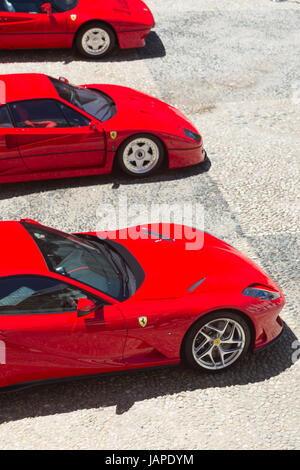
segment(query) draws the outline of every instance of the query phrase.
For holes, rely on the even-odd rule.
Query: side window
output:
[[[72,108],[68,106],[63,103],[59,103],[58,105],[66,118],[68,121],[70,126],[75,127],[84,127],[89,126],[90,122],[91,121],[80,113],[76,111]]]
[[[11,1],[6,0],[2,0],[2,4],[4,2],[6,11],[22,13],[40,13],[41,11],[41,5],[46,2],[42,0],[10,0]]]
[[[9,128],[13,127],[13,126],[8,110],[6,106],[2,106],[1,108],[0,106],[0,128]]]
[[[70,127],[66,119],[56,101],[48,99],[43,100],[23,101],[10,105],[16,124],[17,128],[61,128]]]
[[[47,1],[43,0],[0,0],[0,10],[3,3],[4,11],[24,13],[41,13],[41,7]],[[58,13],[70,10],[76,7],[78,0],[49,0],[49,2],[52,5],[53,11]]]
[[[35,314],[73,312],[77,311],[77,300],[80,298],[88,298],[93,301],[99,303],[99,299],[91,295],[84,292],[77,288],[57,280],[43,277],[25,276],[27,277],[17,277],[0,279],[0,314]]]

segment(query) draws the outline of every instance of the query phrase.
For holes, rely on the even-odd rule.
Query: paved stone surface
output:
[[[147,0],[155,14],[157,25],[150,37],[146,48],[140,51],[125,51],[101,63],[83,61],[68,51],[0,52],[1,73],[28,72],[33,71],[68,77],[75,83],[100,81],[130,86],[155,95],[178,107],[191,118],[203,134],[211,163],[204,171],[198,168],[162,173],[144,181],[129,180],[118,173],[108,176],[2,186],[0,194],[0,218],[4,220],[28,217],[63,230],[78,231],[102,226],[99,212],[105,203],[117,204],[120,196],[126,196],[131,206],[140,203],[193,201],[203,205],[205,213],[205,229],[233,244],[257,261],[284,290],[287,302],[283,314],[286,325],[284,336],[272,348],[250,357],[235,369],[217,376],[180,369],[165,369],[42,387],[0,397],[0,448],[70,448],[131,449],[135,448],[188,449],[236,448],[249,449],[299,448],[300,437],[299,420],[300,414],[299,395],[300,361],[293,364],[293,342],[300,336],[299,307],[299,114],[300,92],[299,35],[300,1],[277,3],[266,0],[196,0]]]

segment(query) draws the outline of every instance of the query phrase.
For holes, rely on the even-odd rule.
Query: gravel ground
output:
[[[298,308],[300,298],[299,291],[299,123],[300,86],[299,41],[300,1],[277,3],[266,0],[163,0],[147,0],[158,22],[143,50],[122,52],[103,62],[86,62],[66,51],[0,52],[0,73],[37,72],[66,76],[75,83],[96,81],[130,86],[155,95],[178,107],[191,118],[203,134],[211,163],[205,169],[193,168],[159,174],[142,182],[128,179],[116,173],[108,176],[2,186],[0,193],[0,218],[4,220],[28,217],[63,230],[80,231],[102,226],[98,210],[106,203],[117,204],[119,196],[126,195],[132,208],[137,203],[193,201],[203,205],[205,213],[205,229],[233,244],[257,261],[283,289],[287,303],[282,315],[286,325],[284,335],[271,349],[255,354],[232,371],[214,376],[177,368],[135,373],[42,387],[0,396],[0,448],[37,449],[115,449],[154,448],[167,449],[294,449],[299,448],[300,437],[299,420],[300,416],[299,393],[300,361],[292,362],[292,344],[300,335]]]

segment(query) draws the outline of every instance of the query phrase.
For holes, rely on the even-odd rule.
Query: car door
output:
[[[94,168],[104,167],[106,154],[105,143],[105,135],[100,125],[93,129],[88,118],[71,107],[57,100],[51,99],[41,99],[39,100],[31,100],[12,103],[10,107],[17,129],[17,140],[21,157],[30,172],[37,172],[61,170],[65,169]]]
[[[123,366],[123,353],[126,337],[126,328],[124,319],[116,304],[112,304],[78,287],[55,278],[31,275],[0,278],[0,334],[2,350],[2,355],[6,361],[0,360],[0,373],[1,387],[14,383],[100,373],[109,371],[120,370]],[[95,311],[83,317],[77,316],[77,303],[80,298],[87,298],[95,303],[101,301],[101,306]]]
[[[45,1],[39,0],[30,0],[26,1],[22,0],[0,0],[0,39],[2,48],[27,48],[46,47],[68,47],[72,42],[72,35],[67,33],[67,13],[54,11],[51,15],[43,13],[41,8]]]
[[[17,132],[12,123],[8,110],[6,106],[1,106],[0,109],[0,178],[14,174],[19,174],[26,173],[27,171],[19,152],[17,140]]]

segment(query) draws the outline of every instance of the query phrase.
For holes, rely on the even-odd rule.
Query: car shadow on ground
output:
[[[48,62],[62,62],[66,65],[78,61],[90,63],[90,62],[105,63],[132,61],[145,59],[160,58],[166,56],[166,50],[159,36],[154,32],[150,32],[147,38],[145,47],[137,49],[121,49],[117,48],[107,57],[97,60],[93,58],[89,59],[79,55],[75,48],[69,49],[52,49],[8,50],[0,50],[0,64],[3,64],[33,62],[41,63]]]
[[[211,166],[211,162],[208,157],[203,163],[189,167],[174,170],[170,170],[163,168],[153,176],[138,178],[128,176],[124,174],[117,168],[113,169],[112,173],[105,175],[90,176],[74,178],[68,178],[51,180],[35,181],[1,185],[0,194],[0,200],[10,199],[10,198],[51,191],[95,186],[112,184],[112,189],[116,190],[122,186],[129,185],[157,183],[162,182],[179,180],[208,172]]]
[[[286,324],[280,339],[270,347],[260,352],[250,355],[230,370],[215,374],[194,371],[180,366],[111,375],[103,375],[96,378],[89,378],[29,388],[16,392],[0,393],[0,423],[35,417],[53,415],[59,413],[67,413],[82,409],[100,409],[106,407],[116,407],[116,414],[122,414],[129,410],[135,403],[159,397],[172,395],[188,391],[199,391],[214,388],[222,388],[237,385],[243,385],[265,381],[282,373],[293,365],[292,357],[294,350],[291,345],[297,338]]]

